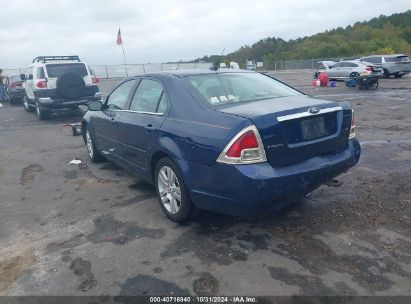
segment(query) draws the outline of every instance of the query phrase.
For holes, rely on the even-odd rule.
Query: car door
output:
[[[34,93],[34,89],[33,82],[34,84],[33,77],[33,72],[34,68],[33,67],[29,67],[26,72],[26,78],[24,84],[24,88],[26,92],[27,97],[31,100],[34,100],[35,96]]]
[[[109,158],[117,158],[120,156],[118,152],[118,122],[122,113],[128,103],[130,97],[136,84],[136,78],[122,83],[113,90],[107,97],[101,111],[92,116],[91,123],[96,142],[99,149],[103,154]]]
[[[166,112],[169,103],[166,91],[161,81],[151,78],[142,78],[130,102],[129,109],[122,112],[119,122],[118,131],[119,129],[119,137],[121,144],[121,158],[142,175],[148,176],[150,167],[149,163],[149,159],[152,150],[158,140],[160,128],[164,120],[164,115]]]
[[[334,66],[330,67],[330,68],[327,72],[329,76],[329,78],[339,78],[340,76],[342,65],[342,64],[340,61],[338,64],[337,62]]]

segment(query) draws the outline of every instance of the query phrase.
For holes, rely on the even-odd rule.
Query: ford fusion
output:
[[[263,74],[238,70],[224,71],[176,71],[142,75],[126,79],[111,91],[103,102],[93,101],[82,121],[83,136],[90,159],[94,162],[108,159],[143,179],[154,184],[160,205],[167,217],[176,222],[186,221],[198,209],[205,209],[232,215],[255,215],[277,209],[285,203],[303,196],[356,164],[360,156],[360,145],[355,136],[354,113],[347,103],[322,100],[310,97],[275,79]]]

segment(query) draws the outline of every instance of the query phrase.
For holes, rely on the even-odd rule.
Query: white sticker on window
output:
[[[216,104],[220,102],[220,100],[216,97],[211,97],[210,99],[212,104]]]
[[[220,101],[228,101],[227,97],[223,95],[219,97],[220,99]]]

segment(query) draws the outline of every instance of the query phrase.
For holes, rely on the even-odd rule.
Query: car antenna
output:
[[[213,66],[209,68],[211,69],[209,70],[217,71],[219,68],[222,55],[223,56],[225,49],[226,48],[224,48],[221,53],[218,60],[217,61],[217,65],[216,63],[215,65],[213,61]]]

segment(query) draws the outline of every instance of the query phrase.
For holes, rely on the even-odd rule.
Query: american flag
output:
[[[116,45],[120,45],[124,42],[122,42],[122,38],[120,29],[119,27],[116,43],[118,44]]]

